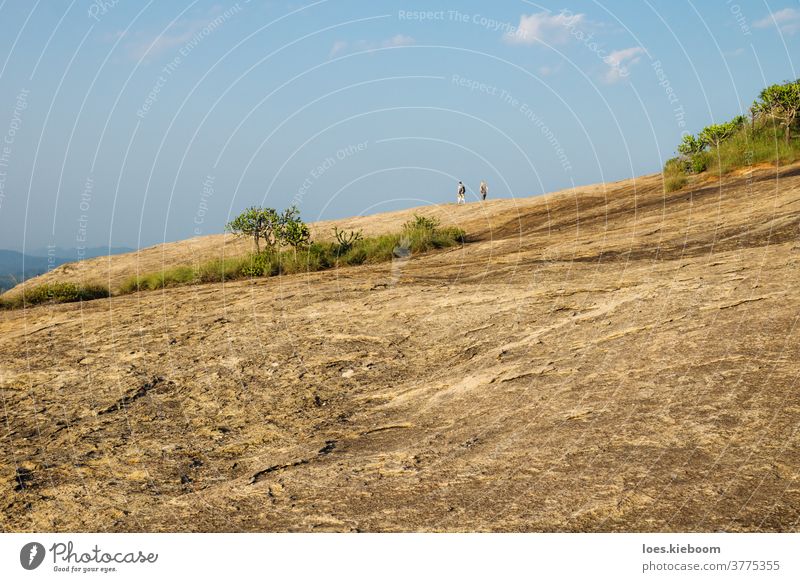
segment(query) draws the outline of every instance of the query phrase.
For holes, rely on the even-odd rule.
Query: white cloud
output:
[[[388,48],[410,46],[417,42],[412,36],[398,34],[382,41],[370,41],[362,40],[351,42],[339,40],[334,43],[329,54],[330,59],[349,50],[358,52],[371,50],[375,50],[379,48]]]
[[[184,46],[191,42],[197,42],[199,37],[206,37],[242,10],[237,4],[223,12],[220,6],[214,6],[201,17],[181,20],[175,23],[162,33],[157,36],[143,34],[135,35],[127,45],[127,49],[131,58],[138,59],[143,58],[152,59],[169,50]]]
[[[181,46],[190,40],[202,26],[202,23],[192,23],[183,30],[172,32],[168,31],[156,37],[143,38],[133,42],[127,47],[132,58],[139,59],[143,57],[153,58],[169,49]]]
[[[631,47],[611,52],[608,56],[604,58],[604,62],[610,67],[605,76],[606,82],[613,83],[629,76],[631,66],[641,61],[641,55],[645,53],[643,47]]]
[[[562,68],[563,62],[559,62],[559,63],[553,66],[545,65],[539,67],[538,72],[543,76],[551,76],[559,72]]]
[[[341,53],[345,51],[348,45],[347,41],[336,41],[333,45],[329,54],[329,58],[332,58]]]
[[[386,48],[390,47],[394,47],[409,46],[415,44],[415,40],[413,37],[401,34],[398,34],[386,40],[381,43],[381,46]]]
[[[569,41],[571,31],[577,28],[585,27],[589,24],[584,13],[573,14],[566,11],[555,14],[546,11],[529,15],[521,15],[519,24],[516,30],[507,32],[503,38],[507,44],[531,45],[537,42],[545,42],[549,44],[564,44]]]
[[[785,33],[790,34],[800,31],[800,10],[790,8],[786,8],[775,12],[774,12],[759,20],[753,23],[753,27],[764,29],[776,25],[780,31]]]

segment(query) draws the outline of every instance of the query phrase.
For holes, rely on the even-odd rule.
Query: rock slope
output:
[[[0,453],[0,528],[12,531],[796,531],[800,517],[799,362],[800,166],[760,170],[664,195],[659,175],[545,196],[424,210],[466,228],[471,241],[463,247],[394,263],[295,276],[165,290],[84,303],[0,313],[0,391],[2,406]],[[221,252],[220,236],[82,264],[80,277],[122,278],[144,257],[150,264]],[[411,211],[356,219],[348,224],[377,232],[395,229]]]

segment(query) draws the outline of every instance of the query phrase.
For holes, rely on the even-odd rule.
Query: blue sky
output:
[[[489,181],[491,197],[530,196],[575,185],[617,180],[658,170],[684,133],[745,111],[763,85],[799,77],[790,55],[799,54],[800,2],[696,1],[455,2],[322,0],[310,3],[169,1],[0,1],[0,248],[24,249],[52,244],[69,247],[111,245],[141,246],[219,232],[231,217],[251,203],[282,208],[296,202],[306,220],[365,214],[417,205],[454,202],[456,180],[464,180],[472,197],[482,179]]]

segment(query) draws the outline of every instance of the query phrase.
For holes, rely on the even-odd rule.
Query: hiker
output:
[[[458,187],[457,204],[465,204],[465,195],[466,189],[464,185],[460,180],[458,183]]]
[[[486,182],[485,181],[481,181],[480,186],[480,193],[483,201],[485,201],[487,197],[488,193],[488,186]]]

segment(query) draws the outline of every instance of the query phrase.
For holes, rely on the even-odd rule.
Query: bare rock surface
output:
[[[467,245],[397,263],[277,278],[178,288],[76,304],[0,312],[0,504],[0,527],[6,531],[797,531],[800,514],[800,374],[800,166],[760,170],[664,195],[659,175],[539,197],[423,209],[468,231]],[[44,277],[118,282],[134,272],[232,252],[222,237],[210,237],[79,264]],[[413,210],[336,222],[371,233],[395,230]],[[315,225],[324,234],[333,223]]]

